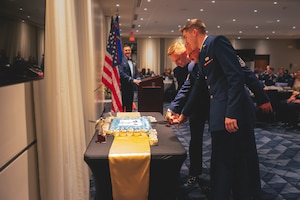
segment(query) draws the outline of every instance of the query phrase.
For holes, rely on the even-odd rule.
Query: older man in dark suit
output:
[[[201,20],[193,19],[188,22],[181,30],[187,46],[190,50],[199,50],[199,57],[198,64],[200,75],[205,78],[209,92],[210,98],[210,106],[209,127],[211,132],[212,138],[211,173],[211,199],[218,200],[229,200],[232,193],[233,199],[254,199],[259,198],[259,192],[260,182],[259,169],[254,131],[255,119],[255,109],[251,98],[245,87],[244,75],[234,49],[228,39],[223,36],[214,37],[206,35],[206,26]]]
[[[122,99],[122,103],[123,111],[126,112],[132,112],[132,107],[134,95],[135,86],[138,85],[141,81],[139,75],[138,77],[138,72],[135,61],[133,61],[131,57],[132,51],[130,46],[125,44],[123,48],[123,56],[121,65],[117,66],[119,67],[120,80],[121,84]]]

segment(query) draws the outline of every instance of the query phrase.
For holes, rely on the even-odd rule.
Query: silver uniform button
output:
[[[208,85],[207,88],[210,89],[210,85]]]
[[[213,95],[210,95],[210,99],[213,99]]]
[[[203,77],[207,80],[207,76]]]

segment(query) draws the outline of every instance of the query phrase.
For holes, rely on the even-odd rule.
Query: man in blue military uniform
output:
[[[260,197],[260,179],[257,153],[254,133],[255,117],[255,111],[252,99],[245,87],[245,78],[243,71],[237,58],[236,53],[228,39],[223,36],[219,36],[215,37],[206,35],[206,26],[201,20],[193,19],[188,22],[181,30],[187,46],[192,51],[196,50],[199,51],[198,66],[200,74],[206,81],[210,97],[210,104],[209,127],[211,132],[212,140],[211,171],[211,199],[229,200],[232,193],[233,199],[255,199]]]
[[[179,66],[183,66],[187,65],[190,73],[182,88],[171,103],[166,115],[166,119],[171,123],[176,123],[177,118],[180,113],[186,114],[180,116],[189,116],[190,129],[191,133],[191,137],[189,149],[190,164],[189,173],[190,176],[185,185],[190,186],[203,181],[199,177],[202,173],[202,151],[203,131],[205,123],[208,118],[209,101],[208,90],[203,77],[199,76],[199,71],[196,63],[198,59],[198,51],[194,51],[188,56],[185,48],[183,44],[176,42],[168,48],[168,55],[175,64]],[[272,112],[272,107],[268,97],[254,73],[247,67],[243,60],[238,57],[239,61],[244,73],[247,87],[254,93],[258,108],[265,112],[265,113]]]

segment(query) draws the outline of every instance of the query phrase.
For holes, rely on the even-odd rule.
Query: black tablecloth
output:
[[[151,146],[150,179],[148,199],[159,200],[176,199],[176,186],[177,188],[180,169],[187,155],[186,151],[172,131],[171,127],[166,127],[163,116],[157,112],[142,112],[141,116],[153,116],[159,121],[151,126],[156,129],[158,133],[158,139],[159,141],[157,146]],[[96,192],[96,199],[99,200],[101,199],[106,200],[112,199],[112,192],[108,156],[109,152],[114,136],[110,135],[107,135],[107,141],[103,144],[96,143],[97,137],[96,133],[90,142],[84,155],[84,159],[92,171],[95,182]]]

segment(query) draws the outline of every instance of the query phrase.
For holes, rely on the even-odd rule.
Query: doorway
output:
[[[270,55],[255,55],[255,64],[254,68],[255,72],[261,73],[265,71],[266,70],[266,66],[269,65]]]

